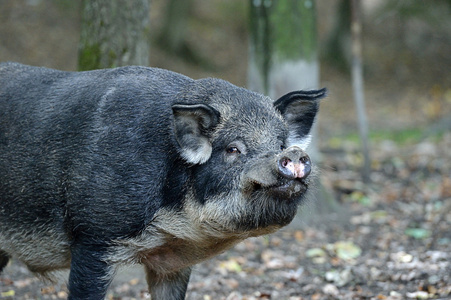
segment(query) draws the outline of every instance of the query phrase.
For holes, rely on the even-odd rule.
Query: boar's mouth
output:
[[[258,193],[263,193],[268,196],[276,200],[283,201],[288,201],[296,199],[303,195],[307,191],[308,185],[304,180],[297,180],[299,179],[292,180],[281,178],[276,179],[272,182],[264,182],[249,178],[244,185],[243,189],[244,193],[248,195],[252,195]]]

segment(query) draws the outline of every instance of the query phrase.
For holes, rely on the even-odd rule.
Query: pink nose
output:
[[[306,178],[311,172],[311,163],[310,159],[306,153],[300,152],[295,151],[295,152],[288,153],[280,158],[278,163],[279,167],[279,172],[285,177],[291,179],[299,178],[300,179]]]

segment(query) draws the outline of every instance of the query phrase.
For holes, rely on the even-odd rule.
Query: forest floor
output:
[[[217,257],[195,267],[189,284],[187,299],[195,300],[224,299],[230,300],[259,299],[378,299],[451,299],[451,191],[451,133],[447,132],[423,139],[420,143],[400,146],[394,143],[386,141],[372,147],[377,163],[373,163],[372,183],[368,185],[362,184],[357,165],[360,161],[357,149],[350,143],[340,148],[330,148],[323,152],[325,164],[321,176],[324,186],[334,193],[340,205],[333,213],[324,212],[313,200],[303,210],[292,225],[270,236],[249,239]],[[17,261],[13,261],[0,277],[0,299],[63,299],[68,296],[65,281],[54,284],[39,280]],[[107,299],[149,299],[143,271],[137,267],[129,267],[119,272],[109,291]]]

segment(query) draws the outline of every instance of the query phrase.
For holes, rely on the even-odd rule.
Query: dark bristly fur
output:
[[[268,98],[218,79],[193,80],[180,74],[156,68],[130,67],[82,72],[67,72],[3,62],[0,66],[0,272],[12,256],[23,262],[34,272],[44,274],[55,270],[69,268],[69,299],[102,299],[119,265],[140,263],[144,265],[152,299],[184,299],[192,266],[229,248],[245,238],[273,232],[291,221],[309,186],[310,160],[304,151],[309,139],[308,134],[316,116],[319,99],[325,96],[325,90],[289,93],[273,103]]]

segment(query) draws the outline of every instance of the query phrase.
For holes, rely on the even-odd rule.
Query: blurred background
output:
[[[366,101],[370,127],[374,130],[390,131],[410,129],[412,135],[418,134],[440,119],[449,116],[451,112],[451,32],[451,1],[372,0],[362,2],[363,17],[363,57]],[[150,8],[150,50],[149,65],[179,72],[194,78],[209,77],[220,77],[240,86],[247,86],[249,23],[249,2],[240,0],[187,1],[178,19],[183,19],[181,42],[184,50],[170,49],[161,38],[167,31],[168,8],[170,1],[152,0]],[[0,61],[15,61],[27,64],[67,70],[77,70],[81,22],[81,1],[61,0],[1,0],[0,5]],[[330,91],[328,100],[323,101],[320,132],[322,142],[330,142],[332,137],[353,132],[355,128],[355,112],[352,98],[351,77],[349,71],[351,50],[349,24],[349,1],[333,1],[317,0],[316,4],[321,86],[326,86]]]
[[[450,1],[412,1],[406,0],[396,1],[372,0],[363,2],[363,58],[367,111],[371,128],[390,131],[409,128],[422,130],[439,119],[449,115],[451,111],[451,34]],[[249,2],[240,0],[212,0],[208,1],[190,0],[183,14],[183,44],[190,51],[169,51],[160,38],[165,29],[169,1],[152,0],[150,11],[150,65],[176,71],[194,78],[214,76],[225,79],[239,86],[247,86],[249,23]],[[1,0],[0,5],[0,61],[11,61],[66,70],[77,70],[81,22],[81,1],[61,0]],[[330,88],[329,99],[323,102],[321,118],[325,125],[321,127],[322,142],[343,133],[348,133],[355,128],[355,117],[349,69],[350,49],[349,23],[339,19],[350,15],[342,1],[332,1],[318,0],[316,4],[321,85]]]
[[[362,59],[365,99],[370,141],[372,184],[364,185],[359,174],[363,161],[353,94],[351,73],[352,51],[350,0],[329,1],[317,0],[315,5],[317,36],[317,59],[319,63],[319,87],[327,87],[330,95],[322,101],[319,115],[317,141],[321,158],[321,184],[333,203],[326,211],[339,211],[344,207],[352,216],[342,218],[340,227],[325,230],[321,236],[321,225],[316,225],[314,232],[305,229],[267,241],[258,241],[264,246],[272,245],[281,246],[285,238],[301,242],[297,248],[315,248],[314,243],[330,243],[342,239],[351,240],[365,252],[376,249],[394,254],[400,249],[417,256],[420,261],[433,262],[420,255],[421,249],[449,252],[451,243],[449,229],[451,225],[451,45],[451,0],[424,1],[416,0],[361,0],[362,44]],[[248,76],[250,63],[251,3],[271,3],[270,0],[247,1],[239,0],[193,0],[177,1],[151,0],[150,9],[148,65],[172,70],[194,78],[215,77],[227,80],[239,86],[249,86]],[[64,0],[0,0],[0,61],[10,61],[71,71],[79,70],[80,38],[83,34],[82,21],[82,1]],[[399,290],[403,297],[419,288],[421,278],[409,277],[410,291],[406,280],[399,281],[391,274],[392,287],[377,287],[388,297],[390,289]],[[438,280],[427,283],[436,290],[429,294],[451,296],[449,272],[451,268],[449,264],[438,274]],[[282,284],[282,289],[296,282],[315,280],[315,270],[319,265],[314,262],[312,269],[305,268],[304,277],[295,274]],[[381,266],[374,265],[366,268],[372,272],[368,277],[373,278],[373,269],[382,270],[387,262],[396,260],[398,256],[380,254]],[[320,276],[316,283],[319,290],[303,290],[303,294],[331,296],[322,287],[327,280]],[[202,293],[204,277],[196,274],[189,290]],[[323,272],[332,266],[339,268],[347,264],[347,260],[327,260]],[[223,299],[239,286],[251,294],[238,279],[223,294]],[[318,221],[334,226],[340,218],[333,214]],[[235,250],[242,254],[256,248],[249,243]],[[241,273],[226,266],[217,273]],[[244,264],[243,259],[231,260],[235,267]],[[308,258],[295,254],[306,267]],[[360,261],[364,267],[369,258],[360,257]],[[385,236],[377,238],[377,245],[372,244],[379,232]],[[257,258],[265,266],[264,253]],[[205,267],[217,268],[218,262]],[[351,229],[346,224],[350,219],[352,224]],[[206,277],[212,273],[203,271]],[[368,225],[374,221],[377,225]]]

